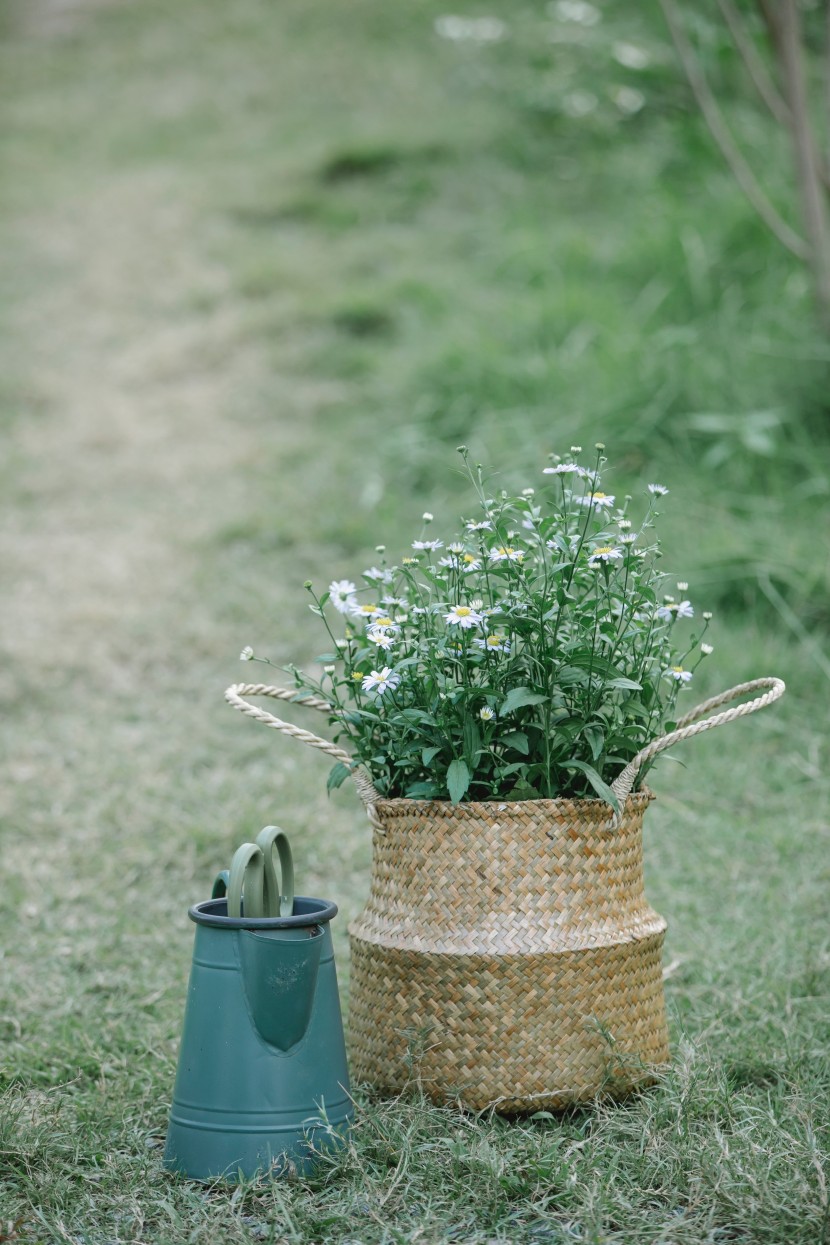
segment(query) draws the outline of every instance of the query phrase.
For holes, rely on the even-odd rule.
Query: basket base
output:
[[[398,1092],[415,1083],[434,1101],[457,1101],[471,1110],[493,1108],[504,1114],[560,1109],[604,1095],[618,1097],[655,1080],[655,1069],[669,1060],[661,961],[665,927],[640,938],[611,945],[560,952],[498,956],[414,951],[365,940],[353,926],[350,1029],[353,1078],[383,1092]]]

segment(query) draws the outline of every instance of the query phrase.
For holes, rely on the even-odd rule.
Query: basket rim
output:
[[[418,815],[438,819],[456,817],[467,812],[488,818],[502,816],[513,808],[524,810],[532,809],[553,816],[567,814],[577,814],[587,819],[607,820],[612,807],[600,798],[577,798],[561,797],[533,800],[515,800],[463,801],[454,805],[450,800],[399,798],[377,800],[375,807],[378,813],[385,819],[390,817]],[[649,788],[645,787],[627,797],[622,807],[622,814],[635,813],[646,809],[651,802],[657,798]]]

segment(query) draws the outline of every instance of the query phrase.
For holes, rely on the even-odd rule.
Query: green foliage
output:
[[[599,446],[590,468],[579,463],[579,447],[562,459],[553,455],[538,489],[489,496],[482,470],[468,469],[482,517],[464,521],[462,532],[449,541],[425,536],[433,515],[424,514],[424,529],[411,554],[389,566],[383,546],[378,546],[379,564],[365,570],[361,589],[349,580],[335,580],[309,607],[325,624],[334,648],[316,659],[325,668],[321,680],[289,666],[300,694],[314,691],[333,704],[332,722],[385,796],[487,799],[596,795],[617,806],[609,785],[621,768],[673,718],[677,698],[710,648],[699,644],[709,624],[683,639],[675,624],[694,615],[690,601],[662,591],[668,578],[657,566],[662,553],[654,531],[657,504],[668,489],[650,484],[645,513],[633,519],[629,496],[619,503],[600,488],[606,461]],[[336,636],[328,615],[332,607],[345,621],[344,635]],[[342,769],[334,769],[329,786],[342,782]]]

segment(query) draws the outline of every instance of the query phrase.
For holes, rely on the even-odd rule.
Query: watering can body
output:
[[[341,1146],[352,1115],[343,1031],[329,922],[337,908],[323,900],[296,896],[291,917],[258,919],[228,918],[226,898],[198,904],[189,913],[197,927],[183,1032],[164,1160],[166,1168],[200,1180],[249,1178],[259,1173],[308,1172],[314,1165],[315,1152]]]

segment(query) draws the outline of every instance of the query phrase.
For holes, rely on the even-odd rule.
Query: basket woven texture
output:
[[[559,1108],[605,1093],[618,1095],[651,1079],[669,1056],[661,966],[665,921],[648,906],[643,889],[642,820],[652,796],[646,789],[632,793],[640,769],[666,747],[774,703],[786,690],[782,680],[765,677],[733,688],[701,704],[680,719],[674,731],[649,743],[611,784],[622,810],[617,817],[602,800],[548,800],[459,804],[414,800],[381,800],[364,770],[351,770],[374,831],[371,895],[363,912],[349,925],[352,953],[350,1031],[353,1078],[382,1091],[398,1091],[415,1078],[435,1100],[457,1099],[471,1109],[495,1108],[506,1113]],[[339,747],[242,699],[248,695],[295,701],[298,693],[261,684],[238,684],[226,690],[226,701],[246,714],[353,767],[352,758]],[[752,700],[707,717],[715,709],[749,693],[761,693]],[[328,702],[305,696],[299,704],[331,714]]]
[[[370,900],[350,928],[352,955],[350,1031],[354,1077],[383,1090],[399,1090],[416,1074],[425,1091],[435,1099],[458,1098],[472,1110],[493,1106],[504,1112],[560,1108],[604,1091],[622,1092],[650,1077],[652,1067],[669,1059],[660,956],[667,923],[647,905],[643,886],[642,819],[651,795],[645,792],[628,798],[618,829],[610,828],[607,806],[599,801],[554,800],[457,805],[396,799],[376,805],[384,833],[375,833]]]

